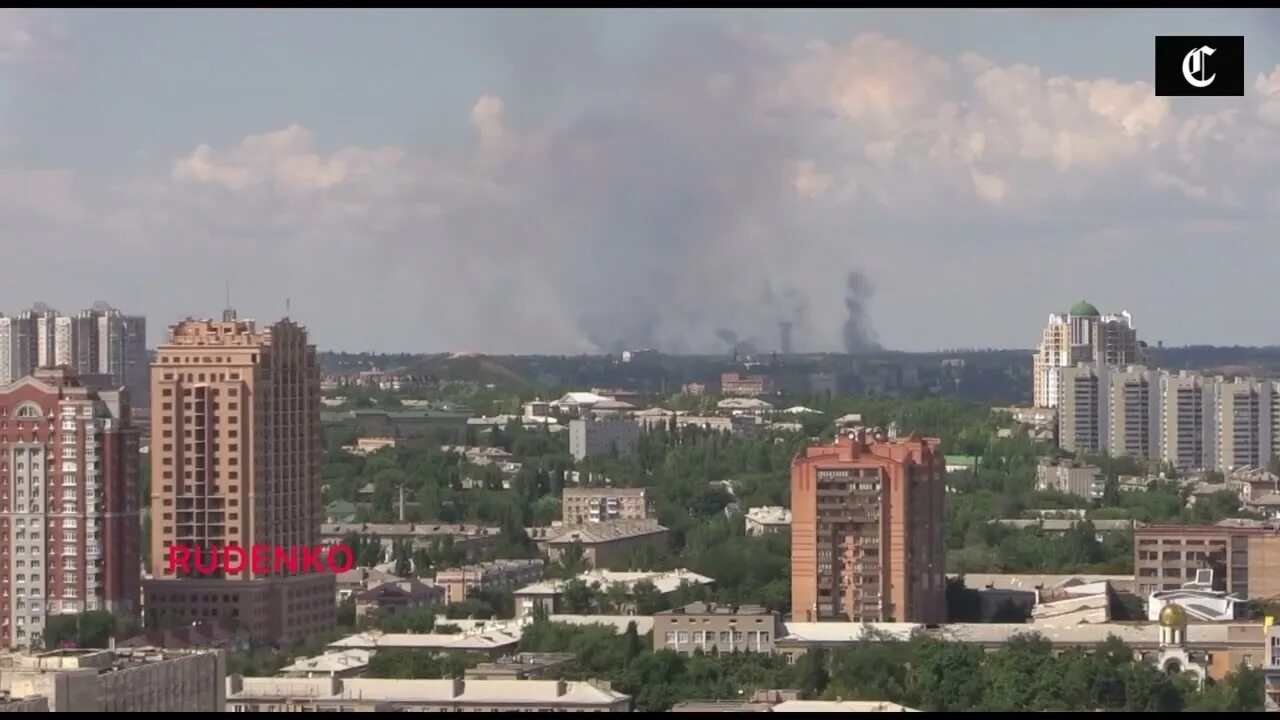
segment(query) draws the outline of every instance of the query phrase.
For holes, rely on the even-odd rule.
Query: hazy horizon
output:
[[[1274,346],[1280,297],[1262,292],[1280,261],[1280,244],[1269,242],[1280,206],[1280,121],[1280,13],[1271,10],[547,11],[246,11],[0,10],[0,312],[15,314],[39,300],[70,314],[101,300],[148,317],[150,346],[184,315],[218,317],[228,285],[239,315],[269,322],[288,314],[308,327],[318,348],[335,351],[596,354],[620,348],[654,347],[675,354],[718,354],[743,341],[768,352],[786,335],[797,353],[872,348],[921,353],[964,347],[1018,349],[1035,345],[1048,317],[1086,299],[1105,313],[1131,311],[1140,338],[1152,345]],[[1156,34],[1245,35],[1245,98],[1156,98],[1151,85]]]

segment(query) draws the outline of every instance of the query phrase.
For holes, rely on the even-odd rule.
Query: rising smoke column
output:
[[[433,293],[463,292],[469,301],[445,322],[459,335],[499,337],[504,343],[603,352],[642,347],[689,354],[778,349],[784,322],[792,352],[838,350],[848,344],[842,336],[844,277],[849,270],[847,218],[818,213],[797,198],[796,168],[824,137],[810,126],[815,120],[777,97],[787,63],[776,48],[740,34],[698,31],[674,33],[638,65],[597,81],[608,91],[548,121],[521,128],[507,102],[487,97],[473,109],[483,181],[469,178],[438,219],[420,257],[424,266],[451,269],[433,274]],[[544,61],[535,55],[518,59],[526,73]],[[861,315],[859,337],[875,339]]]
[[[845,352],[853,354],[877,350],[881,348],[876,334],[868,322],[866,314],[866,305],[870,298],[872,291],[870,283],[858,271],[852,271],[847,275],[846,284],[845,305],[847,316],[843,326],[842,337]]]

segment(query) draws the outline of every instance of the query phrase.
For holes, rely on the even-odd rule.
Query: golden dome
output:
[[[1171,603],[1164,606],[1159,614],[1159,622],[1162,626],[1169,627],[1178,627],[1186,625],[1186,615],[1185,610],[1175,603]]]

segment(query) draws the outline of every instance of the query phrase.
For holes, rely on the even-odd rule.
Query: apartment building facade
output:
[[[12,317],[0,316],[0,385],[7,384],[33,372],[36,368],[67,367],[86,379],[90,375],[104,376],[104,384],[129,388],[132,405],[141,409],[148,408],[149,378],[149,358],[146,343],[146,320],[143,316],[127,315],[100,301],[90,308],[72,316],[63,314],[41,303]]]
[[[1036,407],[1057,407],[1060,403],[1063,390],[1056,369],[1073,367],[1082,362],[1090,362],[1111,367],[1144,363],[1144,351],[1137,338],[1131,315],[1127,312],[1104,316],[1089,302],[1079,302],[1068,313],[1051,315],[1033,360],[1033,399]]]
[[[575,459],[580,461],[588,457],[606,455],[615,452],[621,455],[629,453],[639,438],[642,426],[634,419],[628,417],[596,416],[589,413],[584,417],[571,420],[569,424],[569,435],[570,453]]]
[[[654,502],[649,492],[644,488],[613,488],[565,487],[562,494],[562,521],[566,524],[571,525],[618,520],[642,520],[655,517]]]
[[[332,628],[336,620],[335,577],[331,573],[256,572],[251,562],[237,570],[201,575],[168,564],[168,548],[174,544],[206,553],[223,546],[313,547],[320,545],[323,514],[320,490],[321,441],[319,423],[320,395],[318,365],[304,328],[286,319],[260,331],[252,321],[241,321],[229,310],[220,321],[186,320],[173,327],[169,342],[160,346],[152,373],[152,578],[144,586],[148,619],[155,623],[221,620],[244,625],[256,641],[289,642]]]
[[[797,622],[825,620],[943,622],[946,614],[942,507],[945,483],[945,462],[937,439],[914,436],[904,440],[870,439],[862,433],[840,435],[833,445],[813,446],[793,462],[791,483],[792,537],[792,613]]]
[[[44,698],[50,712],[222,712],[225,707],[225,656],[222,650],[166,651],[155,647],[119,650],[81,649],[59,650],[32,655],[10,655],[0,659],[0,690],[15,698],[33,700]]]
[[[0,641],[8,647],[39,647],[49,616],[100,609],[131,616],[139,611],[140,541],[137,492],[138,435],[131,422],[131,411],[126,392],[86,388],[72,370],[59,368],[36,370],[34,374],[0,388]]]
[[[1163,462],[1183,470],[1217,470],[1226,473],[1249,468],[1265,467],[1280,450],[1280,382],[1248,378],[1224,378],[1185,371],[1171,372],[1135,366],[1120,368],[1084,363],[1054,371],[1060,380],[1059,446],[1070,452],[1127,456]]]
[[[740,652],[766,654],[774,654],[774,641],[785,632],[779,615],[759,606],[746,606],[734,607],[698,602],[682,607],[655,613],[652,634],[654,651],[669,650],[689,655],[699,650],[705,653],[723,653]]]
[[[1178,590],[1186,582],[1194,580],[1198,569],[1213,569],[1215,581],[1223,586],[1218,588],[1246,599],[1251,597],[1250,539],[1272,535],[1273,531],[1266,527],[1230,525],[1202,526],[1172,526],[1150,525],[1134,529],[1134,575],[1138,596],[1145,597],[1158,590]]]

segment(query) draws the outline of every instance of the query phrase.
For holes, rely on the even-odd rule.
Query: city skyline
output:
[[[1259,11],[928,11],[946,20],[943,32],[914,12],[316,12],[2,12],[0,22],[0,218],[10,230],[0,248],[13,257],[32,241],[61,249],[24,256],[24,271],[5,280],[0,306],[17,308],[42,297],[57,307],[87,306],[99,297],[151,318],[150,345],[174,322],[221,307],[229,282],[233,304],[249,317],[298,317],[329,350],[570,354],[651,345],[673,352],[721,352],[733,337],[777,347],[784,323],[798,352],[871,345],[906,351],[962,347],[1028,347],[1044,312],[1081,299],[1134,312],[1151,344],[1273,344],[1265,319],[1280,310],[1280,300],[1253,293],[1280,252],[1265,240],[1277,189],[1264,170],[1280,153],[1280,15]],[[1157,99],[1152,93],[1151,61],[1155,34],[1237,34],[1246,36],[1246,97]]]

